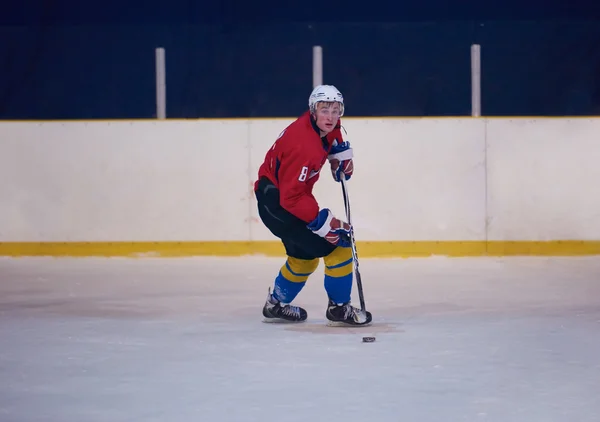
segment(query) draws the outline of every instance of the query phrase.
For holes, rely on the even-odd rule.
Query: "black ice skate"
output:
[[[263,316],[265,317],[264,322],[301,322],[307,320],[307,314],[306,310],[300,307],[282,303],[276,300],[271,294],[271,289],[269,288],[267,300],[263,308]]]
[[[370,324],[372,320],[372,316],[370,312],[361,310],[355,307],[351,306],[350,302],[343,304],[337,304],[330,300],[326,312],[326,318],[329,320],[328,325],[333,326],[364,326]]]

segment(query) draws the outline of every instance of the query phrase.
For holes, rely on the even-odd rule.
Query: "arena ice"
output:
[[[266,414],[285,415],[287,421],[322,420],[322,415],[383,421],[412,420],[427,421],[452,420],[459,421],[595,421],[600,410],[596,394],[600,385],[600,342],[596,334],[600,325],[600,260],[595,257],[505,257],[362,259],[361,264],[367,306],[374,314],[373,326],[353,329],[326,327],[321,266],[309,281],[299,301],[308,310],[309,320],[297,325],[263,324],[260,313],[265,293],[281,257],[121,258],[65,258],[37,257],[0,259],[0,374],[0,421],[42,420],[56,422],[67,420],[119,421],[130,420],[174,420],[263,421]],[[364,335],[377,336],[376,343],[361,343]]]

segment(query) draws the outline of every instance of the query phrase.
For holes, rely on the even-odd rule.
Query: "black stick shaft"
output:
[[[351,228],[350,232],[352,252],[353,256],[355,274],[361,309],[363,311],[367,310],[366,309],[363,290],[362,281],[359,269],[359,264],[354,235],[354,231],[351,220],[350,204],[349,199],[348,193],[346,185],[346,181],[343,175],[342,176],[341,181],[345,207],[347,221]]]

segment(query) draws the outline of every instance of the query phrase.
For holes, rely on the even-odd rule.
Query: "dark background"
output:
[[[219,117],[290,117],[305,111],[312,86],[312,45],[322,45],[324,56],[324,82],[336,85],[345,96],[348,116],[453,116],[470,115],[470,44],[479,43],[482,50],[482,115],[600,115],[600,6],[593,2],[502,2],[500,7],[491,3],[427,1],[416,3],[330,2],[258,3],[177,0],[136,2],[118,1],[89,2],[25,0],[4,5],[0,18],[0,119],[53,119],[152,118],[155,114],[155,47],[166,48],[167,116],[173,118]]]

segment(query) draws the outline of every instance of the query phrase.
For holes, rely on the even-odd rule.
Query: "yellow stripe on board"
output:
[[[259,255],[283,257],[286,252],[279,241],[260,241],[252,242],[236,241],[228,242],[217,242],[36,242],[0,242],[0,256],[21,257],[27,256],[78,257],[146,257],[236,256]],[[523,255],[546,256],[569,256],[600,255],[600,241],[587,241],[566,240],[562,241],[404,241],[357,242],[358,258],[393,258],[424,257],[434,255],[456,257],[481,256],[508,256]]]

